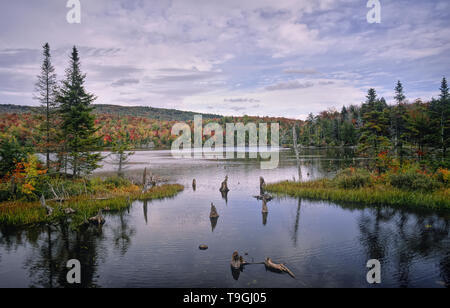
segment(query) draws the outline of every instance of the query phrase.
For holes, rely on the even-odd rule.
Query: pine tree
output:
[[[38,80],[36,84],[36,94],[35,98],[40,102],[42,111],[45,117],[45,120],[41,128],[44,133],[44,143],[43,147],[46,155],[46,165],[47,169],[50,169],[50,154],[54,146],[54,130],[53,128],[55,123],[54,119],[55,113],[55,108],[57,107],[56,98],[57,83],[55,70],[51,61],[50,47],[47,42],[43,47],[43,55],[44,59],[41,68],[41,73],[37,76]]]
[[[61,128],[63,135],[65,152],[67,153],[66,166],[71,169],[74,177],[80,176],[84,174],[89,174],[94,170],[99,167],[98,163],[102,160],[100,153],[93,153],[93,151],[99,150],[98,144],[100,144],[101,137],[96,137],[95,134],[98,129],[95,128],[95,117],[92,112],[94,108],[90,105],[96,98],[94,95],[87,92],[84,86],[86,75],[81,73],[80,64],[80,60],[77,48],[74,46],[70,59],[70,66],[66,71],[66,78],[63,82],[57,100],[60,104]]]

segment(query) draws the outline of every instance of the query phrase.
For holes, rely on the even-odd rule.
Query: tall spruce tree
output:
[[[367,100],[361,107],[362,124],[359,151],[368,155],[371,156],[377,155],[380,151],[384,150],[389,146],[388,131],[389,122],[387,114],[387,105],[384,98],[378,99],[375,89],[372,88],[368,90]]]
[[[81,73],[79,54],[77,48],[73,47],[70,59],[70,66],[66,71],[66,78],[63,82],[57,100],[60,104],[61,126],[61,130],[63,134],[65,152],[67,153],[66,168],[70,168],[74,177],[89,174],[94,170],[100,166],[98,164],[101,160],[101,154],[93,152],[99,150],[99,146],[101,137],[96,137],[95,118],[91,104],[96,98],[94,95],[87,92],[84,86],[86,75]]]
[[[446,159],[447,153],[447,149],[449,145],[450,141],[449,132],[450,134],[450,98],[449,89],[446,78],[444,76],[441,83],[439,100],[433,99],[430,106],[430,111],[432,123],[431,124],[435,131],[435,141],[436,145],[442,152],[442,161]]]
[[[403,164],[404,151],[403,147],[404,141],[404,136],[406,128],[406,122],[405,118],[406,114],[405,102],[406,96],[405,96],[402,83],[398,80],[395,90],[395,94],[394,99],[395,97],[396,104],[393,108],[392,118],[393,126],[393,132],[395,151],[397,155],[400,159],[400,164]]]
[[[50,47],[47,42],[43,47],[43,61],[40,74],[37,77],[37,82],[35,86],[36,90],[36,94],[35,98],[39,101],[41,105],[42,113],[45,117],[43,125],[40,126],[44,136],[43,149],[46,155],[46,165],[47,169],[50,169],[50,154],[53,149],[54,151],[55,135],[54,129],[55,120],[54,122],[55,110],[57,105],[56,100],[57,83],[55,70],[51,61]]]

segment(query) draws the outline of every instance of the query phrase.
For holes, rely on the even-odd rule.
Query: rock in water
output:
[[[207,250],[208,248],[208,246],[203,244],[199,246],[199,249],[202,250]]]

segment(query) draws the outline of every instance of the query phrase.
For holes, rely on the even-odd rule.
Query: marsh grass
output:
[[[444,188],[430,192],[402,190],[387,184],[375,184],[370,186],[357,188],[341,188],[332,180],[326,179],[307,182],[292,182],[288,181],[267,185],[267,191],[280,195],[287,195],[293,197],[305,198],[338,202],[344,202],[361,203],[369,205],[383,205],[409,207],[419,207],[437,209],[450,209],[450,188]]]
[[[47,216],[46,210],[37,202],[12,201],[0,203],[0,224],[11,226],[22,226],[49,222],[64,219],[70,220],[71,225],[78,226],[86,220],[97,214],[100,209],[106,212],[115,212],[123,210],[129,207],[132,201],[139,200],[147,200],[160,199],[174,196],[184,189],[183,185],[173,184],[167,184],[153,187],[142,194],[140,187],[132,184],[121,184],[116,186],[116,184],[108,184],[108,182],[97,181],[92,184],[96,192],[94,195],[81,195],[75,196],[61,203],[49,200],[46,204],[55,209],[51,216]],[[76,211],[75,214],[69,215],[65,214],[64,209],[70,208]]]

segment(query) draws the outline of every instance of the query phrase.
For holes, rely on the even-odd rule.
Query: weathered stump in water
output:
[[[230,264],[232,268],[233,269],[237,270],[243,268],[241,267],[247,264],[247,262],[243,259],[242,255],[241,257],[237,251],[235,251],[232,256],[231,262]]]
[[[216,208],[213,203],[211,203],[211,207],[210,218],[218,218],[219,216],[219,215]]]
[[[224,193],[225,191],[225,193],[229,191],[228,184],[227,186],[228,176],[226,176],[224,181],[222,183],[220,188],[220,192]]]
[[[97,225],[99,226],[104,224],[105,222],[105,220],[102,215],[102,210],[100,209],[97,215],[98,216],[96,216],[89,218],[89,222],[95,225]]]
[[[260,193],[262,196],[265,192],[265,185],[266,187],[265,181],[263,177],[260,177]]]
[[[267,269],[271,271],[283,273],[282,272],[288,273],[291,277],[295,278],[295,275],[283,264],[278,264],[273,262],[271,258],[266,258],[265,262],[264,263]]]
[[[196,179],[193,179],[192,186],[193,190],[196,191]]]

